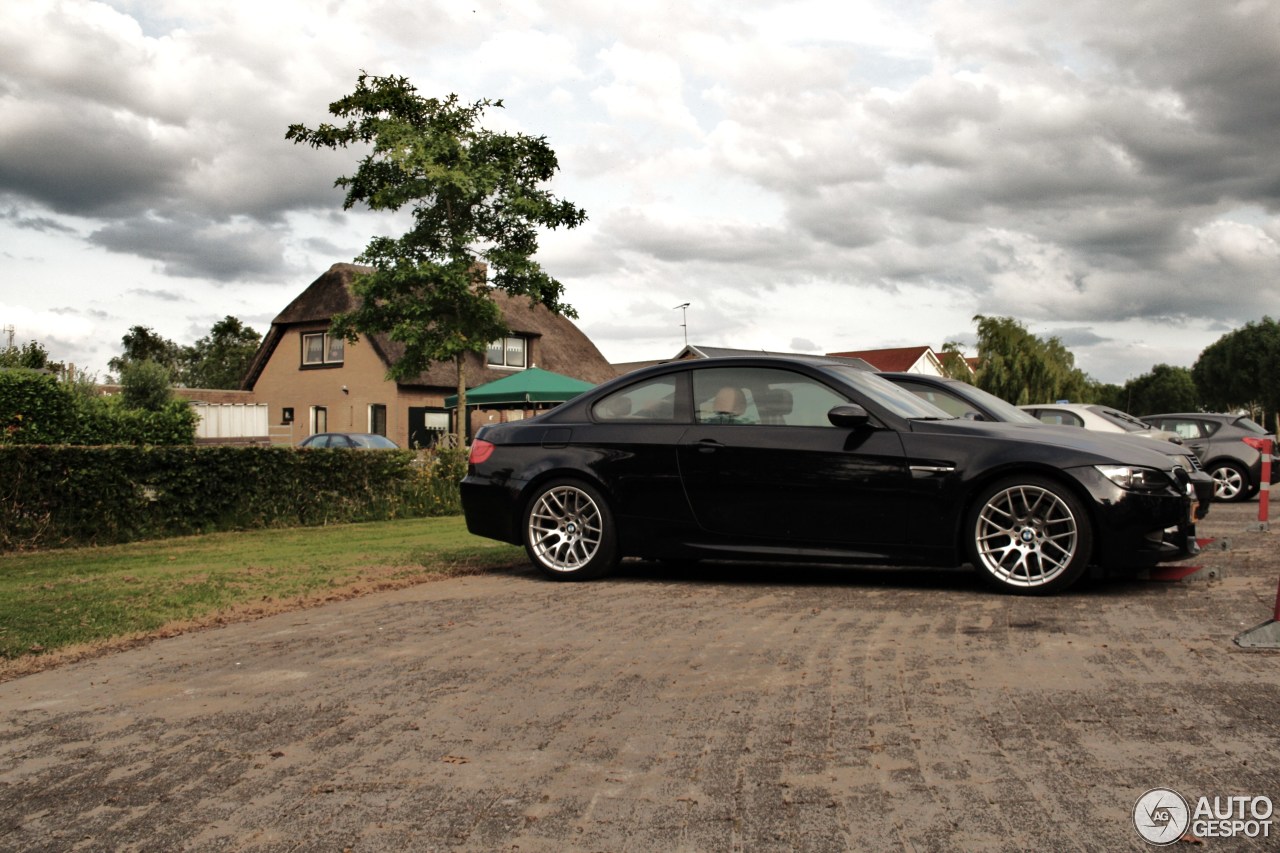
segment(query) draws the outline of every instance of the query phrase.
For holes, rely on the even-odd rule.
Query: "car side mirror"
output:
[[[981,413],[973,411],[968,411],[964,413],[963,418],[967,420],[983,422],[981,421],[986,421],[986,417]]]
[[[828,420],[836,427],[855,429],[864,426],[868,423],[870,415],[864,407],[854,404],[844,404],[832,408],[828,413]]]

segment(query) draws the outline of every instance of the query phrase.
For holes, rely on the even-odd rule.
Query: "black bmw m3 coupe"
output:
[[[480,428],[473,443],[462,497],[468,528],[478,535],[525,546],[533,563],[552,579],[588,579],[606,574],[624,557],[947,566],[969,563],[997,589],[1025,593],[1049,593],[1069,587],[1092,565],[1122,569],[1181,559],[1195,553],[1194,490],[1185,471],[1161,453],[1089,433],[1048,433],[954,417],[853,363],[829,357],[758,357],[678,361],[629,373],[535,418]]]

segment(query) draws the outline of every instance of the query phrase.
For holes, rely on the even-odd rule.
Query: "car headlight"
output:
[[[1124,489],[1145,492],[1152,492],[1163,491],[1171,487],[1172,481],[1165,473],[1156,469],[1135,466],[1115,465],[1100,465],[1095,468],[1112,482]]]

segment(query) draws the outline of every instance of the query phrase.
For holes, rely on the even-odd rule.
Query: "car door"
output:
[[[830,386],[806,374],[774,368],[720,367],[692,370],[694,424],[683,434],[678,447],[681,480],[698,525],[704,530],[741,540],[785,540],[789,543],[840,546],[900,545],[905,535],[908,474],[902,442],[895,431],[867,426],[856,430],[834,427],[827,419],[827,411],[850,400]]]
[[[692,517],[683,493],[677,466],[677,444],[690,422],[686,372],[676,372],[640,380],[598,400],[591,408],[592,427],[577,437],[563,439],[569,446],[583,440],[597,458],[587,463],[609,488],[616,513],[636,529],[662,531],[668,523],[692,524]],[[553,429],[549,438],[555,439],[558,434],[573,436],[570,428]]]

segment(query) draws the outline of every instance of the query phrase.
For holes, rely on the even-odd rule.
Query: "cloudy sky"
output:
[[[974,314],[1014,316],[1038,335],[1058,335],[1093,378],[1120,383],[1162,362],[1190,366],[1203,347],[1243,322],[1280,313],[1280,8],[1273,0],[1117,2],[1113,0],[916,0],[595,2],[591,0],[388,0],[342,3],[295,0],[26,0],[4,4],[0,40],[0,328],[13,326],[17,343],[39,339],[56,358],[102,373],[131,325],[189,344],[229,313],[265,333],[274,315],[333,262],[352,260],[374,234],[402,232],[404,222],[359,211],[344,213],[333,180],[354,170],[357,152],[320,152],[285,141],[288,124],[324,122],[330,102],[352,90],[359,71],[407,76],[425,96],[504,99],[484,122],[492,128],[546,136],[561,160],[554,191],[587,210],[586,226],[545,235],[539,258],[565,285],[582,327],[612,362],[668,357],[683,345],[680,304],[687,302],[688,337],[696,344],[811,352],[974,341]]]

